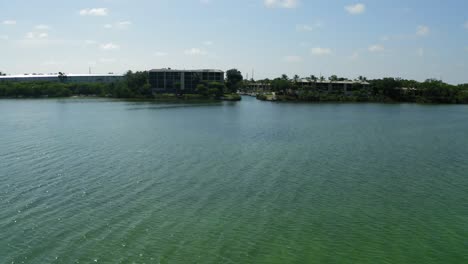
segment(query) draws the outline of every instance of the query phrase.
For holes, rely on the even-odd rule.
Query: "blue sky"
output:
[[[362,75],[372,78],[391,76],[423,80],[427,78],[440,78],[451,83],[468,83],[468,0],[365,0],[361,1],[333,0],[135,0],[30,1],[22,0],[11,1],[2,0],[0,7],[0,71],[11,74],[41,72],[87,73],[90,66],[95,73],[122,72],[129,70],[143,70],[166,67],[179,68],[216,68],[224,70],[236,67],[244,73],[255,71],[255,78],[272,78],[282,74],[308,76],[312,74],[328,76],[334,74],[345,77],[352,78]]]

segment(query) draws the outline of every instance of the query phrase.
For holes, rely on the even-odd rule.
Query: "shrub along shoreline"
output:
[[[265,101],[289,101],[312,102],[366,102],[389,103],[417,103],[440,104],[468,104],[468,84],[453,85],[445,83],[439,80],[429,79],[423,82],[393,78],[387,78],[365,81],[369,84],[363,85],[358,82],[349,87],[347,92],[339,91],[321,91],[314,86],[313,77],[310,85],[306,86],[301,85],[293,79],[289,80],[285,74],[283,77],[272,80],[261,80],[257,82],[270,85],[269,91],[258,93],[257,99]]]

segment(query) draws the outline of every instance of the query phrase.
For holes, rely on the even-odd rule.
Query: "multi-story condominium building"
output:
[[[149,71],[149,82],[154,93],[194,93],[198,84],[202,83],[217,82],[224,83],[224,72],[220,70],[209,69],[195,70],[177,70],[168,68],[166,69],[154,69]]]
[[[306,87],[314,91],[329,92],[342,92],[347,94],[353,91],[356,87],[363,86],[365,87],[370,85],[367,81],[357,81],[359,80],[352,81],[348,80],[344,81],[316,80],[316,81],[304,79],[299,79],[296,84],[298,86],[302,88]],[[272,88],[270,83],[258,82],[251,82],[246,84],[245,90],[249,92],[259,93],[266,92],[271,92]]]

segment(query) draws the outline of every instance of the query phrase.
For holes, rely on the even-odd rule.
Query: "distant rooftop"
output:
[[[54,73],[44,74],[37,73],[33,74],[29,74],[13,75],[0,76],[0,78],[39,78],[44,77],[42,78],[51,77],[58,77],[59,75],[58,73]],[[107,74],[72,74],[64,73],[65,76],[70,77],[106,77],[104,76],[113,77],[121,77],[124,75],[120,74],[109,73]]]
[[[167,68],[163,68],[161,69],[153,69],[149,71],[152,72],[166,72],[170,71],[179,72],[212,72],[223,73],[224,71],[216,69],[195,69],[189,70],[183,69],[185,70],[175,69]]]
[[[358,83],[368,85],[366,84],[370,84],[366,81],[354,80],[336,81],[324,80],[323,81],[317,80],[316,83],[326,83],[343,84],[353,84]],[[314,81],[306,79],[299,79],[299,82],[305,83],[314,82]]]

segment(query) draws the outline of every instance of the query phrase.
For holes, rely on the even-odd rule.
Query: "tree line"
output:
[[[397,78],[386,78],[369,80],[365,77],[361,76],[353,80],[332,75],[327,80],[323,76],[319,77],[312,75],[304,79],[308,80],[308,85],[304,85],[301,81],[302,79],[297,75],[291,78],[284,74],[282,76],[274,79],[252,80],[245,82],[243,89],[248,92],[250,83],[259,83],[267,85],[271,91],[278,95],[279,100],[325,101],[350,101],[373,102],[407,102],[430,103],[468,103],[468,84],[452,85],[436,79],[428,79],[422,82]],[[317,84],[326,80],[331,83],[342,81],[355,81],[349,85],[346,93],[342,90],[336,90],[330,91],[317,89]],[[265,98],[265,95],[260,95],[260,99]]]
[[[154,98],[147,71],[135,71],[137,72],[128,71],[124,76],[122,80],[114,83],[68,83],[66,74],[59,72],[57,82],[0,82],[0,97],[13,98],[29,98],[52,97],[87,96],[93,96],[119,98]],[[232,93],[238,90],[241,85],[242,77],[239,71],[233,69],[227,72],[227,76],[226,83],[214,82],[205,82],[201,81],[197,86],[195,93],[203,97],[217,98],[221,97],[226,93]]]

